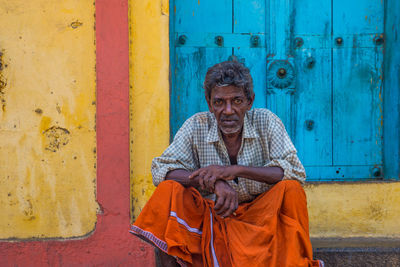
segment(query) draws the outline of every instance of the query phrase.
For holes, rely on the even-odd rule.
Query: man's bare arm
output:
[[[217,180],[224,180],[226,181],[235,179],[237,177],[241,177],[253,180],[270,184],[274,184],[282,180],[284,173],[281,167],[256,167],[236,165],[224,166],[215,165],[211,165],[200,169],[192,173],[189,177],[191,179],[197,179],[200,187],[204,188],[208,190],[214,190],[214,185]]]
[[[181,184],[186,187],[193,187],[198,188],[199,186],[199,179],[197,178],[193,179],[189,179],[189,177],[191,174],[192,173],[188,171],[183,169],[176,169],[168,172],[165,177],[165,180],[173,180],[180,183]]]
[[[270,184],[274,184],[282,180],[284,173],[283,169],[279,167],[256,167],[236,165],[231,165],[233,166],[227,166],[234,168],[233,172],[234,171],[236,175],[236,177],[240,177],[247,178],[253,180]]]

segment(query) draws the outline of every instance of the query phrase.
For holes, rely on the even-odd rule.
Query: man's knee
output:
[[[181,184],[175,181],[171,180],[164,180],[157,186],[155,192],[153,193],[157,193],[166,194],[167,192],[171,192],[180,187],[184,187]]]
[[[286,188],[292,190],[303,190],[303,189],[299,181],[295,180],[284,180],[280,182],[284,183]]]
[[[305,196],[305,193],[303,188],[300,183],[296,180],[282,180],[275,185],[279,186],[277,185],[284,187],[285,191],[285,194],[288,194],[293,195],[291,194],[297,195],[301,195]]]
[[[159,185],[158,183],[157,189],[159,188],[161,189],[172,188],[176,186],[181,186],[181,184],[173,180],[166,180],[162,181]]]

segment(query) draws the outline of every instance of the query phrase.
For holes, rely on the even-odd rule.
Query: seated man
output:
[[[322,262],[313,259],[308,227],[308,218],[305,192],[299,182],[305,182],[305,172],[294,147],[280,119],[267,109],[251,109],[254,100],[253,83],[248,69],[237,61],[227,61],[215,65],[208,70],[204,81],[205,95],[210,111],[195,114],[185,122],[176,135],[172,143],[161,156],[154,159],[152,165],[153,182],[158,187],[131,228],[131,232],[150,242],[169,255],[174,257],[181,265],[200,266],[322,266]]]

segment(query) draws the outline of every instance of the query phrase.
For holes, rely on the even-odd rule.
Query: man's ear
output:
[[[207,102],[208,107],[210,112],[214,112],[212,110],[211,101],[210,97],[208,95],[206,89],[204,93],[205,97],[205,98]]]
[[[248,105],[247,110],[250,110],[254,102],[255,96],[254,94],[249,98],[251,99],[247,99],[248,101]]]
[[[207,95],[205,96],[207,103],[208,107],[210,112],[214,112],[212,110],[211,102]]]

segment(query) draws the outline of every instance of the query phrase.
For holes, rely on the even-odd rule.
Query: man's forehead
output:
[[[211,94],[213,98],[234,97],[243,97],[245,96],[244,91],[242,88],[231,85],[227,85],[227,86],[218,87],[214,87]]]

